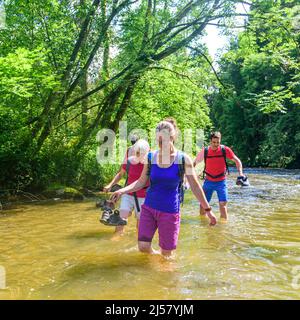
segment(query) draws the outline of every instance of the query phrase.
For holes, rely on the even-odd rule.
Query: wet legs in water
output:
[[[153,249],[151,245],[151,242],[138,241],[138,247],[140,252],[151,254],[159,254],[159,251]],[[174,250],[167,250],[161,249],[161,254],[165,257],[171,257]]]
[[[228,219],[227,206],[227,202],[219,202],[219,207],[220,215],[222,219],[226,220]],[[200,206],[200,216],[202,217],[206,216],[206,213],[204,209]]]
[[[126,219],[127,220],[128,218],[131,214],[132,213],[124,210],[121,210],[120,212],[120,216],[122,219]],[[124,231],[125,226],[116,226],[115,230],[115,234],[117,235],[121,235],[125,232]],[[136,226],[136,230],[138,230],[139,221],[137,218]]]
[[[220,214],[222,219],[226,220],[228,219],[227,208],[227,202],[219,202],[219,206]]]

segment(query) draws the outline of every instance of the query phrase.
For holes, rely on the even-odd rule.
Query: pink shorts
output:
[[[142,208],[141,213],[138,232],[138,240],[146,242],[152,242],[153,237],[157,229],[159,234],[159,245],[162,249],[167,250],[172,250],[176,249],[177,245],[178,238],[180,226],[180,213],[168,213],[156,210],[144,205],[140,207]]]

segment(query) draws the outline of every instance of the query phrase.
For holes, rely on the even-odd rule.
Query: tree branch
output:
[[[115,131],[117,130],[119,121],[122,119],[130,103],[135,87],[138,81],[139,77],[134,77],[129,83],[125,91],[124,96],[121,103],[119,108],[116,114],[115,118],[112,122],[109,127],[113,130]]]
[[[245,29],[245,26],[228,26],[224,24],[212,23],[207,23],[207,25],[217,26],[218,27],[222,27],[230,29]]]
[[[177,23],[181,21],[196,5],[200,4],[201,1],[196,1],[196,3],[195,3],[192,1],[191,1],[185,5],[176,15],[172,20],[166,27],[166,28],[156,34],[153,38],[153,40],[157,38],[160,38],[166,35],[173,29],[176,27]]]
[[[219,0],[215,0],[213,5],[210,9],[207,15],[204,20],[200,25],[199,27],[194,30],[191,34],[184,39],[172,45],[161,52],[157,54],[152,56],[152,59],[158,61],[174,53],[183,47],[190,43],[190,41],[202,33],[208,22],[210,17],[210,13],[215,12],[218,7],[220,6],[220,2]],[[197,20],[200,18],[196,19]]]
[[[52,39],[51,41],[49,30],[46,22],[43,15],[40,12],[41,21],[43,26],[45,30],[46,35],[49,45],[49,46],[51,50],[51,54],[54,66],[56,71],[58,71],[58,66],[56,57],[54,53],[54,50],[52,44]]]
[[[55,100],[60,97],[58,93],[54,93],[50,95],[47,101],[44,109],[41,116],[41,120],[37,123],[33,131],[35,136],[42,128],[42,131],[38,139],[37,150],[40,150],[40,148],[50,132],[51,124],[55,118],[57,118],[61,111],[65,106],[65,103],[80,81],[92,62],[97,52],[112,21],[117,14],[125,7],[138,1],[139,0],[125,0],[117,6],[118,1],[114,1],[113,9],[105,24],[102,28],[101,33],[97,40],[95,45],[86,63],[79,73],[74,81],[63,95],[60,100],[56,105],[53,111],[49,114],[51,106]],[[84,95],[78,99],[74,99],[77,101],[74,104],[86,98],[92,94],[100,90],[105,87],[117,77],[115,77],[108,81],[103,85],[96,89]]]
[[[65,105],[65,109],[67,109],[76,104],[82,100],[85,99],[91,95],[103,89],[116,80],[125,74],[132,66],[132,64],[131,64],[126,67],[119,73],[99,86],[88,92],[86,94],[79,97],[75,99],[71,102],[69,104]]]
[[[92,6],[92,8],[86,17],[82,25],[77,41],[75,45],[67,66],[65,70],[62,78],[64,82],[67,78],[68,78],[74,63],[80,50],[80,49],[84,43],[87,37],[87,30],[90,23],[92,19],[96,12],[96,10],[100,3],[100,0],[94,0]]]
[[[178,29],[166,39],[165,40],[158,43],[155,47],[156,50],[163,46],[163,45],[167,43],[179,34],[185,30],[186,30],[195,25],[201,20],[198,19],[190,23],[181,24],[182,28]],[[180,26],[179,24],[178,26]]]
[[[204,29],[206,25],[206,22],[203,22],[200,27],[195,30],[194,32],[184,39],[174,44],[157,54],[153,56],[152,57],[153,60],[158,61],[159,61],[172,54],[179,50],[181,48],[185,46],[192,40],[201,33]]]
[[[152,0],[148,0],[148,2],[145,19],[145,23],[143,35],[143,38],[141,47],[141,51],[140,52],[145,48],[147,42],[148,42],[150,27],[150,18],[152,14]]]
[[[136,114],[145,122],[145,118],[133,107],[132,107],[130,103],[128,106],[131,110],[134,110],[132,111]]]
[[[102,123],[106,123],[106,127],[111,120],[111,117],[112,111],[114,107],[118,101],[126,86],[123,84],[124,85],[120,85],[116,88],[106,97],[102,108],[100,113],[99,111],[93,122],[84,130],[82,135],[77,143],[74,148],[74,152],[77,153],[81,148],[84,144],[90,135],[97,126]]]
[[[98,103],[91,106],[87,108],[86,109],[85,111],[81,111],[81,112],[77,114],[73,117],[65,121],[54,128],[54,130],[58,129],[64,125],[74,120],[87,111],[88,111],[98,106],[102,105],[102,101],[101,103]]]
[[[111,14],[110,15],[102,28],[101,32],[89,56],[89,57],[84,66],[80,71],[76,78],[70,86],[63,98],[60,104],[60,105],[64,105],[64,103],[70,96],[78,84],[85,71],[88,70],[88,69],[92,62],[102,42],[105,38],[105,35],[112,21],[117,14],[128,5],[137,2],[137,0],[131,2],[128,0],[124,0],[119,6],[112,10]]]
[[[239,4],[240,3],[244,5],[245,4],[251,6],[253,3],[245,1],[235,0],[229,0],[227,1],[233,2]]]
[[[190,46],[187,47],[192,50],[193,50],[203,57],[204,57],[204,58],[210,66],[214,73],[219,83],[225,88],[227,88],[227,87],[222,81],[218,75],[213,65],[207,56],[202,52],[199,49],[195,48],[194,48]]]
[[[167,68],[159,66],[152,66],[154,67],[149,67],[148,70],[152,70],[154,69],[158,70],[162,70],[170,72],[176,74],[178,76],[188,79],[192,84],[197,86],[198,87],[200,86],[192,80],[188,75],[180,73],[174,70]]]
[[[241,13],[237,13],[233,14],[223,15],[210,16],[209,15],[208,20],[211,21],[222,18],[237,17],[247,17],[251,16],[251,14]]]

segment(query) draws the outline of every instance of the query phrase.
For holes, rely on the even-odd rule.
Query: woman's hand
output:
[[[109,192],[112,186],[110,184],[106,186],[103,188],[103,191],[107,193],[108,192]]]
[[[204,209],[206,213],[206,214],[210,220],[210,225],[212,226],[216,224],[217,220],[211,209],[211,208],[208,203],[204,192],[197,179],[197,178],[193,164],[191,159],[189,156],[185,155],[185,173],[188,181],[190,185],[192,191],[199,201],[201,205]]]
[[[212,210],[208,210],[210,211],[206,211],[206,213],[208,217],[210,220],[210,225],[212,226],[216,225],[217,221],[216,217],[213,213]]]
[[[115,203],[118,201],[123,194],[123,191],[122,193],[121,189],[117,191],[116,191],[111,195],[110,200],[111,200]]]

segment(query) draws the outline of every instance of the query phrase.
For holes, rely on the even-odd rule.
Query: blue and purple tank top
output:
[[[151,165],[150,180],[151,182],[149,187],[147,190],[146,196],[144,204],[149,207],[156,210],[168,213],[178,213],[180,210],[180,194],[179,190],[180,180],[178,158],[179,160],[179,152],[177,151],[174,162],[170,166],[166,168],[162,168],[158,166],[157,161],[158,151],[156,151],[150,155],[152,156]]]

